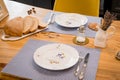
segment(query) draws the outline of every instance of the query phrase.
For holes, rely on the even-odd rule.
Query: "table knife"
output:
[[[87,53],[84,59],[84,62],[81,70],[79,76],[78,75],[79,80],[83,80],[84,78],[84,76],[86,69],[89,58],[89,55],[91,54]]]

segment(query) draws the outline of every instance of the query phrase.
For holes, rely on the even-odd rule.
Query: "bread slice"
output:
[[[30,29],[30,32],[33,32],[37,30],[38,29],[39,21],[36,17],[32,17],[33,21],[33,24]]]
[[[40,19],[39,23],[39,27],[37,28],[41,29],[46,28],[48,25],[49,24],[42,22]]]
[[[5,34],[11,36],[22,36],[23,32],[22,34],[23,30],[23,18],[21,17],[17,17],[15,18],[14,18],[10,20],[5,24],[4,29]]]
[[[33,18],[30,16],[26,16],[24,19],[23,23],[24,29],[23,30],[23,34],[26,34],[30,32],[30,29],[33,25]]]

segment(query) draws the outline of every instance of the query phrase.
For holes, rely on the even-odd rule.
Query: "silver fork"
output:
[[[51,11],[50,16],[47,22],[47,25],[51,24],[53,21],[54,15],[56,15],[52,12]]]
[[[77,76],[78,76],[80,68],[80,63],[82,62],[83,58],[79,57],[79,58],[78,62],[77,67],[74,72],[74,75]]]

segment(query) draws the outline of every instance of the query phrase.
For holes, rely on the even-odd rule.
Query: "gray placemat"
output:
[[[5,67],[2,71],[2,73],[5,73],[21,77],[28,78],[34,80],[78,80],[78,78],[74,76],[74,73],[73,73],[76,68],[77,65],[74,66],[70,68],[65,70],[57,71],[47,70],[40,67],[36,64],[35,63],[33,59],[33,55],[36,49],[43,45],[47,44],[51,44],[55,42],[42,41],[40,40],[29,40],[19,52]],[[94,49],[81,46],[77,46],[69,45],[75,47],[79,52],[83,52],[79,55],[82,57],[84,57],[89,51],[90,55],[90,56],[86,72],[85,76],[85,80],[95,80],[97,68],[100,54],[100,50],[98,49]],[[82,64],[83,63],[79,64],[82,65]]]
[[[51,24],[47,27],[50,27],[45,31],[51,31],[60,33],[67,34],[77,35],[78,34],[77,29],[78,28],[66,28],[62,26],[57,25],[55,22]],[[85,24],[85,35],[88,37],[95,37],[96,31],[94,31],[88,28],[88,24],[92,22],[94,22],[100,24],[101,23],[101,19],[103,18],[90,16],[85,16],[89,19],[88,20],[87,24]],[[50,12],[44,17],[43,21],[46,22],[47,22],[48,18],[49,20],[50,14],[52,12]],[[54,17],[57,15],[62,14],[61,12],[54,12],[55,16]],[[54,20],[54,19],[53,18],[53,20]]]

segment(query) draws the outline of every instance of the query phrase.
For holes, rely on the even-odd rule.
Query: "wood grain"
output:
[[[120,21],[115,21],[111,24],[116,27],[116,30],[114,35],[109,39],[108,39],[107,43],[107,47],[103,49],[102,50],[100,56],[99,64],[98,67],[96,76],[96,80],[120,80],[120,61],[116,60],[115,58],[116,52],[120,50]],[[33,39],[43,40],[48,41],[56,42],[60,42],[68,44],[72,44],[75,45],[72,40],[76,36],[70,35],[61,34],[49,32],[41,32],[36,34],[20,40],[16,41],[4,41],[0,40],[0,70],[1,70],[6,66],[4,65],[8,64],[11,59],[15,56],[28,40],[32,38]],[[5,0],[5,2],[7,6],[9,13],[9,17],[0,22],[0,27],[2,27],[3,28],[7,20],[8,20],[17,16],[23,16],[27,15],[26,11],[32,8],[34,6],[31,6],[7,0]],[[21,78],[11,76],[0,74],[0,79],[7,80],[21,80]],[[40,10],[41,13],[39,15],[41,19],[47,14],[50,10],[35,7],[35,9]],[[95,48],[94,43],[93,45],[94,40],[93,38],[89,38],[89,44],[88,44],[84,46]],[[0,32],[0,38],[2,34],[1,29]]]

